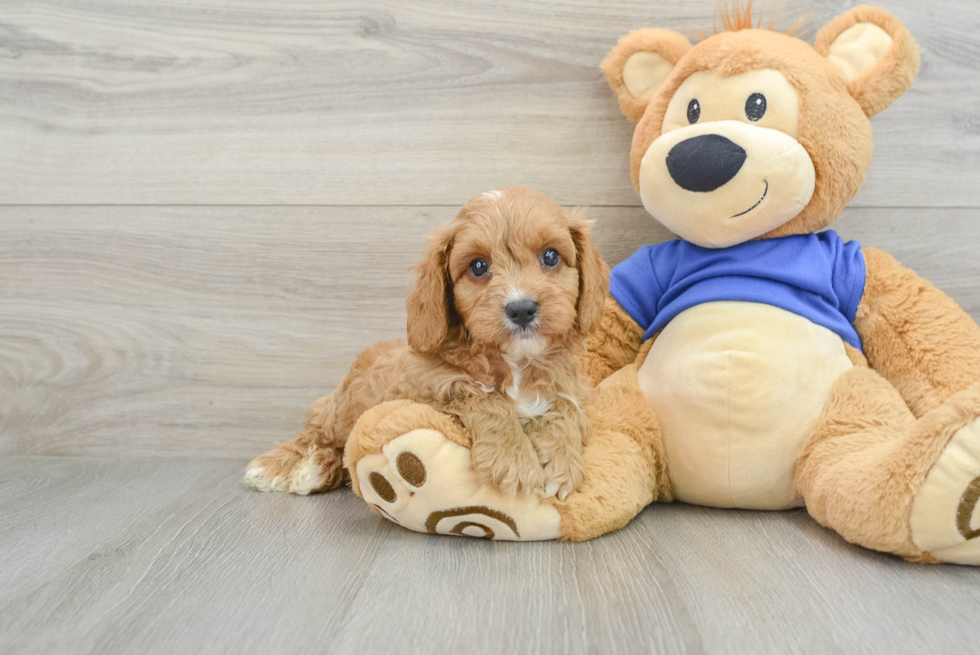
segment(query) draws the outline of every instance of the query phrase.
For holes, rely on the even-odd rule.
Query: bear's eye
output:
[[[687,117],[690,124],[694,124],[699,120],[701,112],[700,102],[696,99],[692,99],[688,104],[687,113]]]
[[[541,265],[545,268],[555,268],[560,263],[561,259],[559,253],[554,248],[549,248],[544,251],[541,256]]]
[[[479,258],[472,261],[469,266],[469,270],[472,275],[479,278],[485,276],[489,270],[489,266],[486,260],[481,258]]]
[[[753,93],[748,98],[745,105],[745,113],[748,119],[753,122],[759,121],[765,114],[767,107],[767,102],[764,95],[760,93]]]

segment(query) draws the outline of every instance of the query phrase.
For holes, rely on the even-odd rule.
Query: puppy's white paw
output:
[[[560,456],[556,457],[545,465],[544,471],[547,482],[545,486],[545,497],[556,497],[563,502],[569,494],[581,487],[584,477],[584,465],[580,452],[572,450],[560,452]]]
[[[265,492],[280,491],[288,491],[288,480],[282,476],[271,476],[263,467],[257,466],[250,466],[246,471],[243,481],[245,484],[259,491]]]
[[[243,482],[249,486],[260,491],[290,492],[299,495],[307,495],[311,493],[333,489],[341,485],[343,473],[340,453],[335,449],[310,446],[301,454],[294,448],[284,445],[276,448],[252,461],[247,468]]]
[[[545,473],[531,444],[527,439],[522,438],[513,443],[502,441],[475,441],[472,447],[472,466],[478,476],[505,495],[540,493],[545,485]]]
[[[290,476],[289,492],[299,495],[307,495],[322,488],[323,485],[322,474],[320,467],[313,457],[307,456],[302,459],[293,469]]]

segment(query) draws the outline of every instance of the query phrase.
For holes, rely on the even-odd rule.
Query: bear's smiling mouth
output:
[[[748,209],[732,216],[731,219],[737,218],[750,212],[759,206],[767,196],[769,185],[767,180],[764,180],[765,186],[764,192],[758,201],[752,206]]]

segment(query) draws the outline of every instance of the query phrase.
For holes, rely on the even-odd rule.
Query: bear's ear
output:
[[[911,34],[897,18],[880,8],[865,6],[859,6],[836,18],[818,33],[814,47],[840,70],[848,86],[848,90],[869,118],[885,109],[910,87],[918,72],[920,64],[919,49]]]
[[[691,45],[687,38],[672,31],[657,29],[644,29],[632,32],[621,38],[602,63],[602,70],[617,98],[622,111],[630,121],[636,123],[642,116],[650,100],[668,76],[680,58],[690,50]]]

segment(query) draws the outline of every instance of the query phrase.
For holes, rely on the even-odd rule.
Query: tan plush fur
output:
[[[955,393],[980,380],[980,327],[951,299],[912,271],[904,268],[891,256],[875,248],[868,248],[864,250],[867,270],[865,290],[856,318],[855,325],[862,339],[865,354],[870,365],[895,387],[915,417],[920,417],[945,402]]]
[[[814,195],[804,211],[790,221],[766,234],[762,238],[817,231],[835,220],[863,183],[865,172],[870,164],[873,145],[870,124],[860,107],[848,94],[847,86],[835,67],[803,41],[783,34],[762,30],[721,33],[701,43],[677,66],[648,107],[634,134],[631,153],[631,171],[634,184],[639,190],[639,171],[642,158],[655,138],[659,136],[668,103],[684,79],[695,72],[710,70],[729,76],[763,68],[780,70],[798,91],[800,99],[799,141],[813,160],[816,178]]]
[[[910,87],[918,72],[920,65],[920,55],[917,43],[897,18],[875,7],[859,6],[835,19],[817,34],[814,48],[821,56],[827,56],[832,43],[841,33],[859,23],[867,23],[879,26],[893,39],[892,47],[887,54],[870,69],[848,83],[848,92],[858,103],[869,118],[884,110]]]
[[[357,419],[370,408],[388,400],[409,399],[448,413],[470,429],[474,469],[503,492],[526,491],[545,488],[563,498],[582,483],[582,450],[590,429],[584,410],[589,388],[573,357],[581,351],[587,334],[598,325],[608,288],[608,270],[589,238],[590,222],[531,190],[514,186],[478,196],[464,206],[456,219],[432,235],[407,301],[409,342],[383,342],[362,353],[336,391],[311,406],[306,427],[298,437],[251,462],[246,480],[259,488],[285,489],[301,493],[334,488],[340,484],[340,454]],[[535,321],[522,329],[506,317],[506,305],[516,298],[532,299],[539,307]],[[302,464],[318,472],[318,483],[306,486],[271,484],[267,480],[290,479]],[[555,249],[561,261],[551,269],[542,264],[542,252]],[[484,259],[490,271],[479,278],[471,272],[471,262]]]
[[[605,380],[597,387],[589,408],[589,416],[595,430],[585,453],[585,479],[581,488],[556,506],[561,514],[563,538],[573,541],[583,541],[623,527],[648,504],[655,501],[670,502],[673,498],[667,474],[667,464],[662,442],[659,422],[647,403],[637,383],[636,367],[628,365]]]
[[[674,65],[690,50],[691,44],[686,38],[679,34],[667,30],[655,29],[645,29],[632,32],[621,38],[616,48],[613,49],[602,63],[602,69],[618,100],[621,110],[631,122],[637,122],[644,114],[649,101],[632,97],[623,80],[623,71],[630,56],[639,52],[655,52]]]
[[[768,30],[750,29],[723,32],[704,41],[684,55],[651,100],[623,99],[622,67],[629,56],[645,46],[669,59],[682,50],[675,41],[679,35],[661,30],[630,33],[608,56],[602,67],[628,119],[635,121],[641,106],[644,112],[634,134],[631,155],[631,176],[638,191],[640,163],[653,140],[659,137],[668,103],[685,79],[697,71],[715,71],[727,76],[765,68],[781,71],[797,90],[801,99],[799,140],[813,160],[817,178],[815,194],[803,212],[790,221],[764,235],[762,238],[817,231],[833,222],[861,186],[872,157],[873,143],[868,117],[885,108],[910,86],[919,68],[919,52],[912,37],[896,18],[880,9],[861,6],[839,17],[819,33],[816,50],[798,38]],[[892,49],[876,66],[848,84],[824,55],[835,36],[859,21],[879,25],[894,38]]]
[[[932,562],[932,557],[914,545],[908,522],[913,500],[924,479],[955,432],[980,416],[980,327],[947,296],[878,249],[866,248],[867,281],[855,323],[867,358],[839,380],[798,466],[800,488],[807,500],[807,509],[817,520],[857,544],[906,556],[913,561]]]
[[[974,384],[916,420],[895,388],[874,371],[858,365],[839,379],[809,442],[799,460],[797,470],[800,489],[806,499],[808,512],[820,523],[835,530],[848,540],[869,548],[895,553],[916,561],[933,561],[913,543],[909,523],[912,501],[926,475],[955,432],[980,416],[980,384]]]
[[[718,13],[713,24],[715,34],[722,32],[731,32],[749,29],[762,29],[762,25],[766,17],[761,10],[755,18],[753,14],[753,0],[749,0],[744,5],[738,0],[730,2],[719,2]],[[766,30],[774,31],[779,20],[779,11],[775,11],[768,16]],[[806,20],[804,15],[782,33],[792,36],[796,35],[800,25]],[[697,34],[704,40],[709,37],[702,33]]]
[[[980,327],[948,297],[878,249],[865,248],[866,286],[855,321],[865,352],[845,348],[854,368],[838,379],[797,465],[798,484],[811,516],[853,542],[922,562],[936,562],[935,556],[918,548],[909,523],[916,495],[956,434],[980,415]],[[621,74],[625,60],[642,46],[664,56],[681,50],[674,37],[662,31],[650,32],[646,38],[626,36],[607,58],[603,69],[628,119],[635,121],[642,108],[631,150],[632,178],[639,192],[641,163],[651,144],[661,136],[668,105],[687,77],[704,70],[728,77],[767,68],[781,72],[799,96],[799,141],[813,161],[816,179],[813,194],[803,211],[758,239],[819,231],[832,223],[861,186],[873,149],[869,118],[884,109],[909,88],[919,68],[919,52],[913,38],[897,19],[881,9],[861,6],[837,18],[817,34],[815,48],[787,35],[754,28],[748,9],[727,22],[728,31],[709,37],[682,55],[655,94],[625,100]],[[617,304],[610,301],[583,365],[594,379],[644,356],[640,330]],[[888,49],[876,59],[856,57],[847,64],[859,72],[850,79],[829,59],[835,40],[858,23]],[[954,501],[964,491],[958,487],[947,490]]]
[[[603,71],[627,118],[634,122],[641,107],[643,114],[635,130],[630,155],[632,181],[639,191],[639,166],[651,143],[660,136],[667,105],[686,78],[699,71],[715,71],[727,77],[769,67],[785,74],[800,96],[799,141],[811,157],[817,177],[812,199],[799,215],[759,238],[768,238],[816,231],[831,225],[863,183],[874,146],[868,117],[884,108],[910,87],[919,67],[919,50],[909,32],[895,17],[876,7],[859,6],[840,16],[819,32],[815,48],[788,34],[755,28],[751,19],[751,2],[743,8],[737,3],[731,10],[722,5],[722,31],[689,49],[678,44],[682,36],[665,30],[639,30],[624,36],[603,62]],[[894,39],[889,52],[869,70],[848,84],[826,55],[835,37],[860,21],[879,26]],[[629,57],[642,49],[659,54],[677,64],[654,96],[646,100],[623,98],[622,69]],[[590,350],[603,349],[609,361],[632,360],[633,344],[617,345],[618,337],[612,337],[607,345],[601,331],[591,341]],[[612,316],[618,314],[607,305],[606,313]]]
[[[587,351],[580,356],[579,360],[583,370],[593,384],[597,384],[614,372],[633,362],[640,349],[644,331],[617,302],[614,298],[610,297],[605,300],[603,315],[599,327],[587,340]]]

